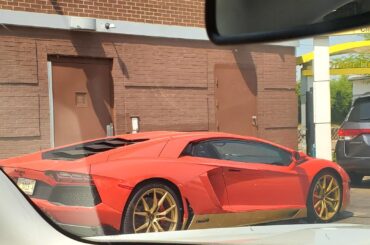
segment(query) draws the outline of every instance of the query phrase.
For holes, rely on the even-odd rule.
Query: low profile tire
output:
[[[308,221],[315,223],[322,223],[331,222],[337,215],[341,207],[342,199],[342,186],[339,179],[335,174],[330,171],[323,171],[318,174],[314,179],[311,185],[307,202]]]
[[[138,188],[130,199],[123,218],[122,221],[123,233],[127,234],[130,233],[142,233],[153,232],[172,231],[179,230],[182,225],[183,212],[181,199],[175,191],[168,185],[161,183],[148,183]]]
[[[361,185],[362,181],[364,176],[359,174],[353,173],[349,173],[350,179],[352,184],[357,185]]]

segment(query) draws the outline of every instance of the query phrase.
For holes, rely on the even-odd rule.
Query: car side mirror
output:
[[[296,162],[297,163],[301,163],[307,159],[307,155],[304,153],[300,151],[294,151],[293,153],[293,157]]]

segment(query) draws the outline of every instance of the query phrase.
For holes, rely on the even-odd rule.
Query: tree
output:
[[[337,69],[356,68],[366,68],[370,67],[370,54],[362,53],[358,54],[351,54],[337,58],[333,59],[331,62],[331,68],[333,69]]]
[[[330,84],[331,94],[331,113],[332,123],[341,124],[345,118],[351,106],[352,102],[352,89],[353,85],[351,81],[348,80],[348,76],[343,75],[336,79],[332,79]]]
[[[353,85],[351,81],[348,80],[348,76],[343,75],[336,79],[332,79],[330,83],[331,95],[331,117],[332,123],[337,124],[341,124],[349,111],[351,107],[352,101],[352,89]],[[298,118],[300,124],[301,122],[301,118],[300,111],[301,101],[300,99],[301,91],[300,92],[301,83],[299,80],[296,85],[296,94],[298,98],[298,111],[299,113]]]

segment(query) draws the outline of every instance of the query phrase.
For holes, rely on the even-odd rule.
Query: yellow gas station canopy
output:
[[[367,41],[346,42],[348,43],[339,44],[329,47],[329,54],[331,55],[335,55],[353,53],[365,53],[370,54],[370,40],[365,40]],[[315,53],[311,52],[296,58],[298,59],[296,61],[298,66],[299,65],[304,64],[312,61]]]
[[[370,73],[370,68],[345,68],[341,69],[330,69],[330,75],[369,75]],[[313,76],[313,72],[312,69],[302,70],[302,75],[307,76]]]
[[[370,40],[363,41],[350,42],[334,45],[329,48],[329,55],[336,55],[353,53],[364,54],[370,54]],[[355,74],[362,75],[366,75],[370,74],[370,67],[368,64],[367,67],[356,67],[344,68],[330,69],[330,75],[350,75]],[[315,53],[311,52],[296,58],[297,65],[307,64],[312,61]],[[339,34],[342,35],[359,34],[370,33],[370,27],[367,27],[362,30],[355,30],[348,32],[344,32],[348,34]],[[308,68],[302,71],[302,75],[307,76],[313,76],[312,67],[306,67]]]
[[[370,32],[370,26],[364,26],[364,27],[352,30],[341,32],[330,34],[333,36],[351,35],[365,34],[369,34]]]

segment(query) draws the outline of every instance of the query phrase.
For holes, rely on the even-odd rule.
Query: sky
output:
[[[331,45],[333,45],[348,42],[365,40],[364,39],[361,35],[345,35],[343,36],[333,36],[329,37],[330,46]],[[300,56],[306,53],[313,51],[313,38],[307,38],[309,39],[304,39],[300,40],[300,45],[297,47],[296,52],[296,56]]]

